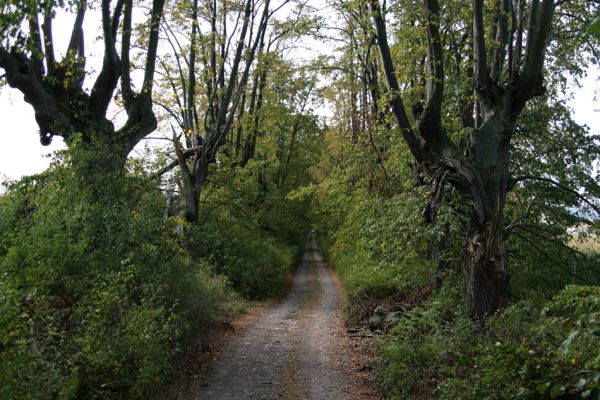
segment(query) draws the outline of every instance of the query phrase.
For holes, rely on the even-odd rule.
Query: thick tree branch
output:
[[[128,112],[131,107],[134,96],[132,88],[130,73],[130,56],[131,42],[132,24],[133,4],[133,0],[126,0],[123,15],[122,40],[121,43],[121,92],[125,106]]]
[[[46,67],[48,75],[52,74],[55,68],[55,60],[54,45],[52,31],[52,11],[46,8],[44,15],[44,21],[42,25],[42,29],[44,38],[44,43],[46,63]]]
[[[83,35],[83,31],[82,26],[87,8],[87,1],[82,1],[79,6],[73,26],[71,35],[67,50],[67,54],[74,54],[81,49],[81,43]]]
[[[524,65],[521,72],[520,78],[513,83],[512,88],[514,95],[511,113],[515,116],[519,114],[528,100],[544,93],[545,89],[543,85],[543,68],[545,56],[548,44],[548,40],[555,8],[555,4],[553,0],[543,0],[540,6],[540,0],[532,0],[529,16],[529,28],[527,34],[526,52],[524,58]]]
[[[123,59],[121,70],[125,77],[121,76],[124,92],[123,96],[125,100],[128,95],[130,99],[125,101],[125,106],[128,116],[126,123],[116,134],[120,137],[125,145],[122,150],[124,155],[128,154],[138,142],[155,129],[157,125],[157,120],[152,108],[152,93],[159,37],[159,29],[165,0],[154,0],[149,24],[148,45],[146,56],[146,64],[143,84],[141,93],[134,94],[129,75],[129,66]],[[132,18],[128,13],[128,7],[132,4],[132,0],[127,1],[124,12],[123,42],[128,41],[125,37],[127,33],[127,27],[131,28],[128,19]],[[128,60],[129,56],[128,50],[122,53]],[[128,82],[123,85],[123,81]]]
[[[101,10],[102,12],[102,24],[104,44],[104,56],[102,69],[95,82],[90,95],[90,104],[89,108],[92,115],[97,119],[104,119],[118,81],[120,74],[120,61],[115,46],[115,27],[119,25],[119,20],[124,0],[118,2],[115,11],[114,18],[111,18],[110,11],[110,0],[102,0]]]
[[[400,94],[400,90],[390,52],[384,20],[380,9],[379,0],[369,0],[369,9],[371,14],[371,18],[375,31],[381,60],[386,80],[390,93],[390,104],[399,126],[402,135],[413,155],[419,162],[428,161],[433,161],[433,156],[424,150],[420,141],[414,133],[408,117]]]
[[[33,14],[28,17],[30,35],[29,37],[30,47],[32,48],[31,63],[38,75],[41,76],[44,74],[43,61],[43,52],[42,37],[37,13]]]
[[[369,0],[369,6],[371,13],[371,17],[375,30],[387,84],[392,96],[392,108],[400,126],[404,137],[412,153],[418,161],[427,163],[428,174],[432,174],[439,169],[441,163],[452,172],[447,180],[464,193],[469,193],[475,203],[479,221],[485,221],[485,207],[483,199],[483,187],[479,173],[471,161],[465,157],[460,149],[444,132],[441,126],[441,107],[444,75],[441,44],[439,36],[439,7],[436,0],[424,0],[428,15],[427,28],[429,45],[428,53],[433,71],[433,82],[429,82],[430,91],[427,106],[428,110],[421,115],[417,122],[418,131],[425,140],[426,146],[422,145],[413,132],[402,102],[387,39],[383,17],[380,10],[378,0]]]
[[[179,160],[175,159],[170,162],[153,173],[148,178],[152,180],[159,178],[165,174],[172,170],[180,164]],[[203,147],[199,146],[197,147],[183,149],[182,153],[184,158],[188,158],[194,155],[197,151],[201,151]]]
[[[536,86],[541,85],[541,77],[552,19],[555,7],[553,0],[542,0],[541,7],[538,0],[533,0],[531,10],[528,36],[523,74],[522,79],[530,93],[526,93],[526,96],[530,97],[535,95]]]
[[[165,0],[154,0],[151,18],[149,40],[147,55],[146,60],[144,82],[142,91],[148,95],[150,101],[154,80],[154,75],[156,64],[158,41],[159,43],[159,31]]]
[[[444,67],[443,52],[440,38],[439,29],[440,20],[439,15],[439,5],[437,0],[424,0],[425,7],[427,12],[427,29],[428,55],[432,78],[429,78],[427,94],[428,97],[426,106],[423,112],[424,118],[429,118],[437,120],[441,130],[441,110],[444,88]]]
[[[439,32],[439,6],[437,0],[424,0],[426,11],[427,24],[428,58],[431,75],[427,82],[427,101],[424,109],[417,121],[417,127],[420,134],[425,140],[428,146],[437,154],[441,155],[455,146],[443,131],[441,123],[441,111],[444,88],[444,67],[443,54]],[[453,152],[458,151],[457,147]]]
[[[117,4],[115,7],[113,15],[112,20],[110,23],[110,27],[111,35],[113,43],[114,44],[117,34],[121,16],[125,3],[126,0],[117,0]]]
[[[512,81],[516,81],[519,77],[520,73],[522,58],[523,35],[524,25],[524,6],[525,0],[517,0],[517,8],[516,12],[517,16],[517,25],[515,43],[515,47],[513,57],[513,61],[511,66],[512,70]]]
[[[491,75],[491,80],[497,84],[501,76],[505,60],[509,34],[508,27],[508,18],[510,14],[511,6],[511,0],[501,0],[499,5],[498,26],[496,33],[494,50],[493,51],[493,61]]]
[[[488,71],[485,40],[484,36],[483,13],[483,8],[484,0],[473,0],[473,50],[474,72],[473,77],[476,90],[481,97],[482,93],[484,101],[489,102],[489,97],[485,96],[490,80]]]
[[[62,112],[55,98],[44,88],[41,78],[23,53],[14,50],[10,52],[0,46],[0,68],[5,69],[6,79],[9,86],[20,90],[23,94],[26,102],[32,105],[35,111],[36,120],[40,128],[41,139],[43,144],[49,144],[51,136],[59,132],[63,137],[68,138],[69,132],[65,129],[70,126],[70,122],[69,117]]]
[[[187,105],[185,112],[184,118],[187,129],[192,130],[192,141],[195,141],[195,135],[197,128],[195,125],[194,112],[195,108],[196,82],[195,78],[196,74],[195,68],[196,62],[196,53],[198,25],[197,19],[198,17],[198,0],[194,0],[192,7],[192,28],[190,42],[189,69],[188,74],[188,80],[189,84],[186,103]],[[194,145],[198,145],[200,143],[194,143]],[[184,93],[184,99],[186,96]]]

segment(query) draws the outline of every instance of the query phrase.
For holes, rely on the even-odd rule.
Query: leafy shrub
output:
[[[246,298],[263,299],[276,294],[281,288],[288,274],[293,262],[301,253],[306,233],[310,226],[307,222],[307,208],[304,202],[286,200],[285,190],[268,181],[257,182],[258,171],[262,171],[262,167],[252,160],[242,171],[228,168],[215,168],[210,174],[218,184],[207,189],[200,208],[200,223],[196,226],[188,226],[185,233],[186,241],[185,247],[193,258],[202,260],[214,266],[215,272],[226,277],[234,289]]]
[[[164,379],[183,338],[204,329],[215,321],[229,296],[225,280],[215,275],[211,265],[193,260],[182,246],[181,236],[176,233],[180,221],[176,218],[164,218],[165,200],[161,193],[134,177],[98,181],[98,185],[82,181],[72,168],[55,166],[51,172],[25,179],[10,186],[0,202],[0,398],[147,398]]]
[[[319,206],[326,208],[329,219],[323,221],[319,229],[319,235],[324,255],[340,275],[348,305],[352,307],[366,300],[382,299],[400,293],[408,292],[429,285],[441,271],[436,270],[436,260],[428,255],[432,243],[443,237],[451,238],[450,233],[443,230],[453,230],[449,215],[440,216],[441,226],[424,226],[421,222],[420,209],[424,194],[419,188],[411,192],[402,192],[390,197],[373,198],[363,191],[358,189],[350,196],[346,198],[339,194],[333,194]]]
[[[189,227],[186,235],[190,241],[188,243],[191,254],[198,259],[202,259],[214,266],[215,272],[226,277],[234,289],[247,298],[259,299],[271,296],[281,289],[282,285],[286,278],[296,252],[295,248],[275,239],[264,232],[257,226],[242,219],[238,219],[225,212],[219,214],[207,215],[198,227]],[[210,231],[210,235],[205,234]]]
[[[458,296],[449,296],[444,290],[431,298],[425,307],[411,310],[400,320],[381,350],[382,359],[378,374],[382,386],[392,399],[411,398],[468,399],[596,398],[600,397],[600,319],[600,289],[596,286],[568,286],[548,302],[533,295],[511,306],[507,310],[492,317],[488,322],[485,333],[479,332],[452,304],[458,306]]]

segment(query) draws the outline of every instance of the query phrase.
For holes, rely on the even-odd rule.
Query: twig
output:
[[[53,281],[40,283],[30,284],[22,284],[18,286],[19,288],[20,289],[28,287],[49,286],[60,284],[68,281],[74,279],[86,276],[94,275],[98,275],[98,273],[94,272],[88,272],[88,273],[70,276],[57,280]]]

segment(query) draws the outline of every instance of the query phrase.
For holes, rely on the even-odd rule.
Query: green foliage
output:
[[[319,185],[306,187],[297,192],[297,196],[311,196],[315,212],[319,218],[319,235],[324,253],[330,263],[340,273],[351,318],[360,318],[355,309],[360,309],[363,302],[409,292],[430,285],[441,271],[436,258],[443,258],[448,266],[455,265],[460,255],[455,250],[460,244],[460,222],[447,210],[441,210],[438,216],[438,224],[422,224],[421,212],[429,194],[427,187],[403,187],[410,174],[404,148],[398,144],[390,145],[388,156],[383,164],[378,164],[368,143],[361,143],[362,136],[356,145],[345,145],[343,132],[331,129],[327,137],[329,152],[312,172],[320,181]],[[446,241],[445,247],[435,245]],[[384,135],[383,131],[375,133]]]
[[[305,202],[286,200],[287,189],[278,185],[276,179],[279,165],[272,160],[264,161],[252,160],[244,169],[216,167],[211,173],[215,184],[208,184],[202,202],[200,224],[194,227],[188,227],[189,251],[195,257],[203,259],[215,266],[215,271],[226,276],[236,290],[246,297],[257,299],[272,296],[280,290],[288,274],[293,261],[299,256],[306,232],[309,228],[307,222],[307,208]],[[259,143],[259,149],[266,153],[268,143]]]
[[[600,40],[600,18],[597,18],[591,22],[586,28],[586,33],[587,33],[594,36],[595,37],[599,40]]]
[[[275,294],[280,290],[292,264],[293,257],[295,253],[294,248],[264,233],[260,229],[230,215],[207,215],[203,222],[197,227],[188,227],[187,236],[195,238],[190,244],[192,254],[213,264],[215,271],[227,277],[233,288],[247,298],[258,299],[263,299]],[[205,237],[202,233],[207,231],[213,233],[209,237]]]
[[[208,328],[223,311],[230,295],[224,280],[215,275],[211,265],[191,258],[182,246],[181,236],[177,234],[178,218],[164,218],[166,201],[161,193],[135,177],[105,179],[100,176],[97,186],[87,179],[84,183],[73,168],[57,165],[48,172],[13,183],[0,200],[0,362],[0,398],[147,398],[166,377],[182,339]]]
[[[502,231],[510,266],[510,306],[503,312],[490,318],[484,331],[463,315],[464,289],[461,272],[472,207],[447,180],[437,199],[441,203],[435,224],[425,224],[421,214],[437,188],[411,160],[391,114],[376,47],[372,45],[373,31],[364,2],[348,1],[336,6],[343,17],[343,38],[326,93],[335,108],[326,138],[328,151],[313,172],[319,183],[298,191],[298,196],[312,194],[320,221],[319,227],[328,259],[341,275],[352,324],[368,321],[377,305],[404,314],[381,347],[381,361],[377,369],[380,384],[390,398],[502,399],[525,398],[595,398],[600,374],[598,370],[597,313],[584,299],[597,298],[600,280],[598,253],[581,251],[574,245],[574,233],[583,240],[597,237],[600,192],[594,167],[599,151],[599,137],[574,121],[565,99],[571,90],[567,76],[580,77],[593,63],[597,38],[582,33],[583,23],[597,18],[597,6],[585,1],[562,2],[556,9],[544,72],[545,94],[529,102],[519,117],[511,139],[507,202],[501,206]],[[445,73],[442,119],[443,131],[469,156],[468,126],[473,126],[473,59],[470,27],[473,23],[472,2],[445,2],[440,4],[441,34]],[[414,123],[427,97],[425,83],[431,72],[427,65],[427,38],[423,4],[400,0],[386,3],[387,35],[408,117]],[[484,2],[484,25],[492,26],[499,17],[497,2]],[[487,45],[494,48],[496,28],[483,31]],[[567,298],[573,305],[554,312]]]
[[[393,398],[427,398],[446,371],[455,367],[459,369],[468,353],[471,342],[476,336],[473,324],[463,316],[459,293],[453,285],[447,285],[421,307],[416,307],[407,311],[398,322],[388,338],[381,348],[381,359],[378,371],[378,377],[381,387]]]
[[[379,378],[384,389],[394,399],[408,398],[471,399],[596,398],[600,395],[600,358],[597,350],[600,345],[599,327],[600,291],[597,286],[569,286],[548,302],[535,297],[517,302],[489,320],[485,332],[481,332],[460,313],[459,296],[445,289],[429,299],[424,307],[410,310],[398,322],[391,335],[382,347],[382,357]]]
[[[251,299],[271,297],[280,290],[301,247],[310,224],[308,200],[288,199],[288,192],[312,179],[306,171],[318,155],[323,131],[308,104],[314,79],[301,74],[292,83],[286,81],[286,64],[276,79],[269,80],[261,131],[257,136],[256,155],[243,169],[230,148],[217,158],[201,191],[200,223],[191,225],[171,215],[174,193],[159,189],[156,183],[148,179],[141,162],[130,162],[128,172],[117,173],[119,160],[107,156],[106,143],[79,134],[71,139],[68,149],[50,171],[11,184],[0,200],[0,383],[0,398],[110,398],[139,399],[153,397],[170,373],[184,341],[200,337],[239,301],[239,294]],[[292,89],[303,93],[304,103],[296,104],[275,91]],[[290,118],[295,129],[292,138]]]

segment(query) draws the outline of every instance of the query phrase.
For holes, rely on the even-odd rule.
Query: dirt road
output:
[[[352,367],[348,357],[348,349],[343,345],[345,334],[341,317],[341,303],[339,290],[330,271],[325,268],[315,242],[314,235],[309,235],[303,258],[295,275],[289,292],[285,299],[270,309],[257,321],[235,336],[222,347],[215,361],[201,378],[201,383],[187,397],[191,399],[214,400],[227,399],[306,399],[333,400],[360,399],[351,373]]]

